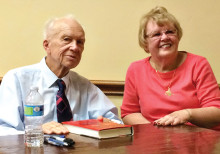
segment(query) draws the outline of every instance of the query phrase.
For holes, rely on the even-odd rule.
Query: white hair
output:
[[[74,15],[70,14],[67,15],[63,17],[57,17],[49,19],[46,23],[45,26],[43,33],[43,38],[44,40],[47,39],[50,34],[49,35],[50,32],[53,28],[56,21],[63,19],[71,19],[77,21],[79,23],[77,19],[76,19]]]

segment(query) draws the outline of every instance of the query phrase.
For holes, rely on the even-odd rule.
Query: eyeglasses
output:
[[[175,29],[173,30],[167,30],[159,32],[153,32],[149,34],[146,34],[146,37],[152,39],[152,40],[156,40],[161,39],[162,35],[164,34],[169,37],[172,36],[176,36],[177,34],[177,30]]]

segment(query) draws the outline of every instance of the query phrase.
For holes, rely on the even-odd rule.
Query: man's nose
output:
[[[71,42],[70,47],[71,50],[76,50],[78,48],[77,41],[76,42],[75,40]]]

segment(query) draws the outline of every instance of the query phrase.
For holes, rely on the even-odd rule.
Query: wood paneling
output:
[[[124,81],[120,81],[106,80],[90,80],[90,81],[102,90],[106,95],[121,96],[123,95],[124,89]],[[0,77],[0,82],[1,84],[2,77]]]
[[[89,80],[98,87],[107,95],[117,95],[122,96],[124,91],[124,81],[120,81],[106,80]]]
[[[124,85],[126,83],[123,81],[106,80],[105,80],[89,80],[98,87],[107,95],[119,96],[123,96],[124,89]],[[0,77],[0,82],[1,84],[2,77]],[[220,88],[220,84],[218,84],[219,86],[219,90]]]

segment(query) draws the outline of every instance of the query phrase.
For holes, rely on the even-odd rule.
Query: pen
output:
[[[72,139],[68,138],[64,138],[57,136],[51,136],[54,138],[59,141],[60,141],[64,142],[68,144],[68,146],[71,146],[75,144],[75,143]]]
[[[56,138],[51,137],[47,138],[49,137],[45,137],[45,141],[48,143],[53,144],[51,145],[62,146],[70,146],[65,142],[61,141],[54,139]]]
[[[60,145],[63,146],[72,146],[76,143],[71,139],[69,138],[65,138],[65,136],[61,135],[63,136],[55,135],[44,135],[44,136],[46,140],[46,141],[50,141]]]
[[[61,135],[51,134],[53,135],[44,134],[44,137],[52,137],[65,138],[65,135]]]

